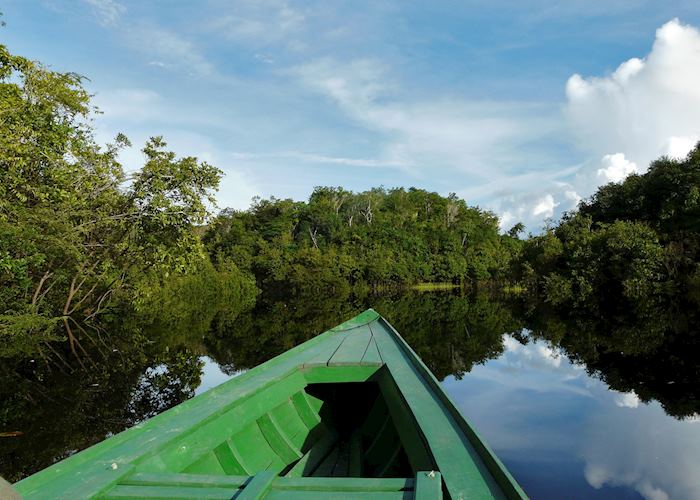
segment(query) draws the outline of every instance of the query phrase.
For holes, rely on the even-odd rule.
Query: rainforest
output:
[[[98,144],[92,118],[97,112],[81,75],[57,72],[0,47],[0,434],[0,474],[13,481],[193,396],[212,363],[229,376],[272,357],[369,306],[387,315],[440,379],[460,380],[477,367],[503,356],[509,346],[547,345],[611,389],[660,406],[673,421],[698,418],[700,271],[700,143],[683,159],[660,157],[643,172],[603,186],[560,219],[527,233],[523,224],[502,228],[497,215],[456,196],[413,187],[376,187],[356,193],[339,186],[317,186],[306,200],[255,198],[246,211],[217,207],[215,194],[223,173],[217,166],[169,151],[166,138],[155,136],[142,145],[142,168],[128,172],[120,162],[120,152],[131,141],[120,133],[110,144]],[[505,458],[518,476],[518,457]]]

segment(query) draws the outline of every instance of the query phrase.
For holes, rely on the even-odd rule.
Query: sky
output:
[[[127,170],[143,164],[141,149],[149,136],[162,135],[177,154],[198,156],[226,172],[217,196],[219,207],[247,208],[253,196],[307,199],[315,186],[341,186],[356,191],[377,187],[419,187],[445,195],[454,192],[471,204],[496,212],[504,230],[521,221],[534,233],[608,182],[619,182],[631,173],[644,173],[651,161],[663,155],[683,157],[700,138],[700,2],[611,0],[527,1],[354,1],[212,0],[193,1],[61,0],[4,0],[0,6],[6,26],[0,29],[0,41],[14,53],[40,61],[57,71],[73,71],[90,79],[85,83],[102,113],[94,118],[99,142],[108,143],[121,131],[135,144],[120,157]]]

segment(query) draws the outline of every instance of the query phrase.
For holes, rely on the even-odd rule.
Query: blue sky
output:
[[[99,141],[108,142],[118,131],[128,135],[136,147],[121,156],[126,168],[137,168],[141,161],[140,148],[148,136],[163,135],[177,153],[198,156],[222,168],[227,173],[218,196],[219,205],[245,209],[253,195],[306,199],[315,185],[340,185],[357,191],[376,186],[416,186],[446,194],[453,192],[501,215],[504,229],[521,220],[534,230],[593,192],[598,185],[644,171],[649,161],[663,154],[682,156],[700,136],[700,4],[694,1],[527,1],[457,2],[360,1],[344,2],[241,1],[7,0],[1,6],[7,26],[0,31],[0,40],[14,52],[44,62],[56,70],[77,72],[91,79],[87,84],[103,114],[96,118]]]

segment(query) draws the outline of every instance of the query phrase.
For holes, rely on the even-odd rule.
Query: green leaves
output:
[[[503,277],[508,270],[511,259],[519,250],[521,242],[513,237],[499,235],[498,220],[493,214],[468,205],[453,194],[447,197],[419,189],[391,189],[377,188],[355,194],[340,187],[316,187],[307,203],[276,199],[256,200],[247,212],[227,211],[216,217],[203,238],[211,254],[231,258],[254,273],[261,288],[276,293],[283,290],[289,293],[306,289],[326,292],[351,286],[399,286],[428,281],[452,282],[479,281]]]
[[[122,133],[104,148],[95,142],[90,120],[92,110],[89,95],[82,86],[83,78],[78,74],[53,72],[39,64],[11,54],[4,46],[0,46],[0,119],[4,128],[0,140],[0,306],[2,333],[17,339],[23,336],[27,346],[40,349],[43,341],[62,335],[67,337],[74,353],[81,349],[79,337],[87,335],[86,328],[99,328],[100,318],[115,308],[132,302],[142,286],[161,286],[169,276],[194,272],[209,260],[194,227],[206,221],[221,174],[219,169],[191,157],[178,158],[160,137],[150,139],[143,150],[147,162],[128,180],[118,160],[119,151],[131,143]]]

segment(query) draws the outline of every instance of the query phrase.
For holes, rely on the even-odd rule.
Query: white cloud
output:
[[[540,341],[531,341],[524,345],[510,335],[503,335],[503,341],[505,352],[505,357],[512,366],[535,368],[558,368],[562,367],[562,363],[563,355],[546,342]]]
[[[555,207],[559,205],[555,202],[553,196],[550,194],[546,194],[543,198],[539,199],[532,211],[532,214],[537,217],[542,217],[547,218],[552,217]]]
[[[517,222],[522,222],[528,230],[535,231],[541,229],[543,220],[554,217],[561,212],[574,209],[582,199],[577,190],[567,183],[550,180],[542,183],[546,188],[518,194],[500,196],[497,203],[493,208],[500,216],[500,230],[507,230]]]
[[[668,417],[658,403],[634,406],[634,401],[630,398],[629,404],[623,406],[636,408],[633,420],[628,412],[615,408],[601,410],[593,414],[581,431],[581,455],[586,464],[584,470],[586,481],[596,489],[606,486],[628,486],[637,490],[647,500],[666,500],[670,498],[700,498],[700,482],[697,475],[697,465],[700,461],[700,448],[688,444],[700,441],[700,429],[690,424]]]
[[[362,59],[343,64],[330,59],[324,59],[294,68],[292,72],[305,85],[332,100],[351,119],[384,137],[383,160],[411,165],[424,171],[445,168],[468,173],[479,178],[482,184],[504,175],[503,171],[527,160],[532,153],[525,144],[541,138],[554,130],[554,122],[549,110],[537,105],[520,103],[472,101],[453,98],[420,99],[403,97],[401,89],[386,76],[385,66],[376,60]]]
[[[576,207],[581,202],[582,198],[575,190],[571,189],[565,189],[564,194],[565,199],[569,201],[573,206],[572,208]]]
[[[632,408],[636,408],[639,406],[640,400],[634,391],[624,393],[617,393],[614,398],[616,406],[621,407]]]
[[[570,77],[566,85],[567,100],[564,115],[572,134],[572,141],[589,157],[570,178],[559,177],[568,182],[561,182],[553,177],[545,178],[536,186],[523,186],[521,192],[502,196],[493,206],[501,216],[501,227],[505,229],[517,221],[523,221],[529,229],[539,228],[544,218],[555,217],[577,206],[581,199],[590,196],[601,185],[611,182],[620,182],[633,173],[645,173],[650,162],[664,155],[676,158],[684,158],[700,139],[700,31],[675,19],[658,28],[651,52],[645,58],[632,58],[624,62],[610,75],[585,78],[577,74]]]
[[[300,39],[306,25],[306,14],[299,9],[291,7],[285,0],[256,0],[238,2],[226,13],[222,13],[211,24],[211,29],[227,38],[247,45],[260,46],[275,44],[281,44],[289,48],[297,50],[306,46]]]
[[[700,141],[700,135],[696,135],[694,136],[680,136],[682,137],[674,136],[670,137],[667,141],[666,153],[669,157],[679,159],[685,159],[689,151],[694,148],[696,144]]]
[[[651,52],[644,59],[634,58],[622,63],[610,76],[585,78],[575,73],[566,84],[567,103],[566,111],[576,142],[597,157],[619,153],[643,171],[651,161],[662,155],[684,156],[694,144],[694,139],[700,137],[700,32],[694,27],[682,24],[676,18],[658,29]]]
[[[114,0],[82,0],[86,3],[92,6],[94,13],[98,20],[98,22],[104,26],[111,26],[116,24],[126,12],[126,7]]]
[[[205,76],[209,77],[215,74],[215,68],[206,58],[198,47],[191,41],[174,32],[152,24],[138,24],[125,31],[126,38],[131,47],[148,55],[150,59],[149,64],[165,68],[171,67],[195,76]]]
[[[637,173],[639,170],[636,164],[626,159],[624,153],[618,153],[610,155],[605,155],[602,159],[602,168],[597,170],[597,177],[601,184],[605,184],[611,182],[617,183],[622,181],[629,175],[633,173]]]

